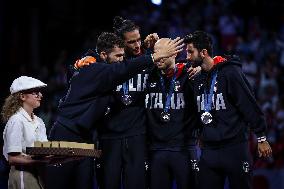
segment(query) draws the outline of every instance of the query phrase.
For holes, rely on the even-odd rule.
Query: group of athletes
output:
[[[88,158],[48,165],[44,172],[44,187],[48,189],[71,188],[93,188],[95,183],[101,189],[118,189],[122,187],[126,189],[171,189],[174,182],[178,189],[223,189],[227,178],[231,189],[251,189],[252,170],[253,164],[248,145],[248,132],[254,132],[258,140],[257,147],[259,156],[265,158],[271,156],[272,152],[269,144],[266,140],[266,123],[264,115],[257,103],[252,90],[242,71],[239,58],[235,55],[225,56],[213,56],[213,46],[212,39],[208,33],[199,30],[177,39],[161,38],[155,33],[148,35],[142,43],[139,27],[132,21],[115,16],[113,26],[114,32],[104,32],[98,37],[95,50],[90,50],[73,64],[69,81],[69,88],[65,96],[59,102],[57,119],[51,129],[48,140],[93,143],[102,151],[101,157],[96,159]],[[176,55],[186,48],[187,62],[176,62]],[[197,148],[201,149],[201,156],[197,154]]]

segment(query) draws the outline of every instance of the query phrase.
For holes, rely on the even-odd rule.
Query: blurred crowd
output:
[[[243,66],[243,70],[252,86],[259,103],[266,116],[268,125],[268,139],[272,146],[274,156],[267,160],[259,159],[255,158],[255,169],[284,169],[284,70],[284,15],[283,11],[275,15],[268,12],[274,10],[275,6],[279,6],[283,8],[283,3],[265,2],[259,1],[260,5],[256,8],[261,12],[263,10],[269,10],[261,16],[253,16],[247,13],[250,9],[254,7],[253,1],[246,7],[241,7],[235,0],[197,1],[178,0],[165,2],[160,6],[154,5],[149,2],[139,1],[129,4],[129,6],[121,11],[120,15],[125,18],[134,20],[141,28],[142,37],[154,32],[161,37],[170,37],[183,36],[196,30],[204,30],[210,33],[214,39],[215,55],[220,55],[230,53],[234,53],[240,56]],[[53,66],[47,65],[41,65],[33,69],[33,74],[28,73],[31,70],[25,67],[21,67],[19,75],[31,75],[43,81],[47,82],[48,86],[45,92],[41,107],[38,111],[38,114],[44,121],[49,131],[56,116],[56,110],[59,100],[64,94],[68,85],[66,73],[69,65],[75,62],[76,58],[80,57],[80,53],[89,48],[93,48],[95,43],[96,36],[100,31],[93,29],[77,51],[75,55],[70,56],[68,49],[63,49],[54,56]],[[251,145],[252,153],[255,154],[255,148],[256,142],[253,134],[251,137]],[[184,57],[185,53],[179,56]],[[273,25],[270,21],[277,24]],[[0,162],[1,165],[5,162]]]

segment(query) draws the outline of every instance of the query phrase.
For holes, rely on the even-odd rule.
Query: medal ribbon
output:
[[[167,97],[166,98],[165,106],[164,106],[163,110],[164,112],[168,112],[169,108],[170,110],[170,105],[171,97],[173,93],[176,79],[177,72],[177,68],[175,66],[174,74],[171,80],[169,89],[168,94],[167,96],[166,93],[166,88],[164,79],[162,75],[160,74],[162,73],[159,74],[160,78],[160,82],[163,96]]]
[[[124,95],[128,95],[129,93],[129,85],[127,80],[126,82],[124,82],[122,86],[123,92]]]
[[[206,89],[206,87],[204,87],[204,110],[205,112],[209,112],[211,110],[212,106],[212,99],[213,95],[214,87],[216,80],[217,76],[217,72],[216,70],[213,74],[209,94],[207,94]]]

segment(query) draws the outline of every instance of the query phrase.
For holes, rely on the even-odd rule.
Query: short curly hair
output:
[[[17,93],[12,94],[8,96],[5,100],[4,105],[3,105],[1,113],[2,119],[5,122],[7,122],[12,115],[14,114],[22,107],[23,103],[23,102],[20,97],[21,96],[21,92],[17,92]]]
[[[213,54],[213,41],[211,36],[207,33],[203,31],[195,31],[194,33],[186,35],[184,38],[184,43],[187,44],[193,43],[194,47],[198,49],[198,51],[201,51],[202,49],[206,49],[209,55],[212,56]]]
[[[120,48],[124,48],[124,43],[116,34],[108,32],[102,32],[98,38],[96,48],[97,52],[99,53],[103,51],[107,52],[107,53],[111,52],[114,47],[116,46]]]

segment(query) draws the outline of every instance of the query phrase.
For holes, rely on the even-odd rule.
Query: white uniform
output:
[[[8,161],[8,153],[15,152],[19,152],[25,155],[26,147],[33,147],[35,141],[47,141],[47,138],[45,125],[41,118],[34,115],[34,120],[32,120],[28,113],[21,107],[14,115],[10,117],[5,127],[3,134],[4,143],[3,150],[3,154]],[[15,188],[10,186],[15,184],[15,181],[20,184],[20,188],[25,188],[25,183],[34,179],[37,180],[37,176],[29,173],[25,171],[18,171],[12,166],[10,171],[9,182],[9,188]],[[17,179],[19,175],[21,180]],[[30,178],[34,176],[36,178]]]
[[[38,117],[34,115],[34,120],[31,119],[31,118],[26,111],[22,108],[21,108],[12,116],[11,116],[7,123],[3,133],[4,144],[3,149],[3,154],[8,161],[8,153],[13,152],[18,152],[25,153],[26,151],[26,147],[33,147],[34,143],[34,141],[47,141],[47,138],[45,125],[41,118]]]

